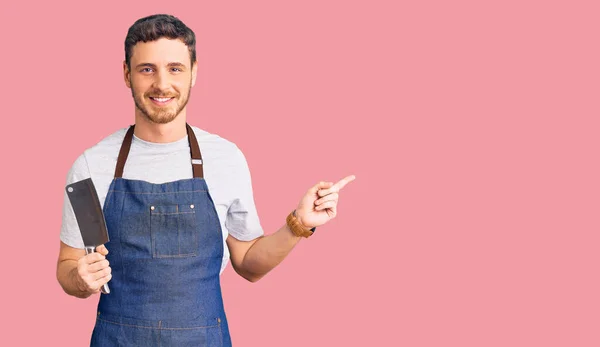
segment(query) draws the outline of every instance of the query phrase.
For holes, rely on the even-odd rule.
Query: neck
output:
[[[144,141],[158,143],[165,143],[174,142],[181,139],[187,135],[186,122],[186,117],[185,112],[182,111],[173,121],[165,124],[161,124],[153,123],[144,116],[136,112],[135,119],[135,124],[134,135]]]

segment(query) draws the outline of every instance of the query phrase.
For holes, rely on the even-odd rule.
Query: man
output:
[[[125,42],[124,81],[131,90],[135,105],[135,125],[115,132],[84,152],[74,163],[67,177],[67,184],[92,177],[102,205],[110,240],[107,246],[99,246],[96,253],[85,255],[82,238],[69,199],[65,196],[57,279],[67,294],[82,298],[95,294],[110,281],[110,294],[100,296],[91,346],[231,346],[231,341],[221,295],[219,278],[229,259],[237,273],[251,282],[257,281],[282,261],[302,237],[311,236],[313,229],[336,217],[338,193],[355,176],[349,176],[337,183],[321,182],[308,190],[277,232],[264,237],[254,204],[249,170],[244,156],[236,145],[218,136],[188,125],[186,121],[186,106],[197,75],[194,33],[177,18],[167,15],[153,15],[136,21],[129,30]]]

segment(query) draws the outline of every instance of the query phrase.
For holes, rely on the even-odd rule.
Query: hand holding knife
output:
[[[110,269],[108,266],[108,261],[104,259],[104,254],[109,252],[102,246],[106,251],[90,257],[89,254],[96,253],[96,247],[103,245],[109,241],[108,232],[100,203],[97,194],[96,190],[91,178],[90,178],[67,185],[66,190],[70,200],[83,239],[86,256],[79,261],[78,268],[79,275],[83,278],[85,283],[88,287],[97,281],[103,281],[104,277],[110,276]],[[107,283],[104,283],[101,288],[102,293],[109,295],[110,291]]]

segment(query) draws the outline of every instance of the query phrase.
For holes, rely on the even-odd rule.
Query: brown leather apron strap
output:
[[[115,178],[121,178],[123,173],[125,163],[129,153],[133,137],[134,129],[135,125],[131,125],[126,134],[121,146],[119,154],[115,171]]]
[[[203,178],[203,166],[202,157],[197,140],[192,128],[186,122],[186,128],[191,155],[191,160],[193,172],[193,177],[198,178]],[[131,125],[126,134],[122,143],[119,154],[115,171],[115,178],[122,178],[124,168],[132,143],[135,125]]]
[[[190,125],[186,123],[188,138],[191,154],[191,158],[193,173],[193,177],[198,178],[203,178],[203,164],[202,157],[196,137],[194,132]]]

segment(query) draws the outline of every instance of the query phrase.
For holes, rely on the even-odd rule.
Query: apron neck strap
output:
[[[202,157],[196,137],[193,130],[190,125],[186,123],[186,128],[191,155],[191,160],[194,178],[203,178],[203,174]],[[135,125],[131,125],[126,134],[119,152],[115,173],[115,178],[122,178],[124,168],[132,143]]]

